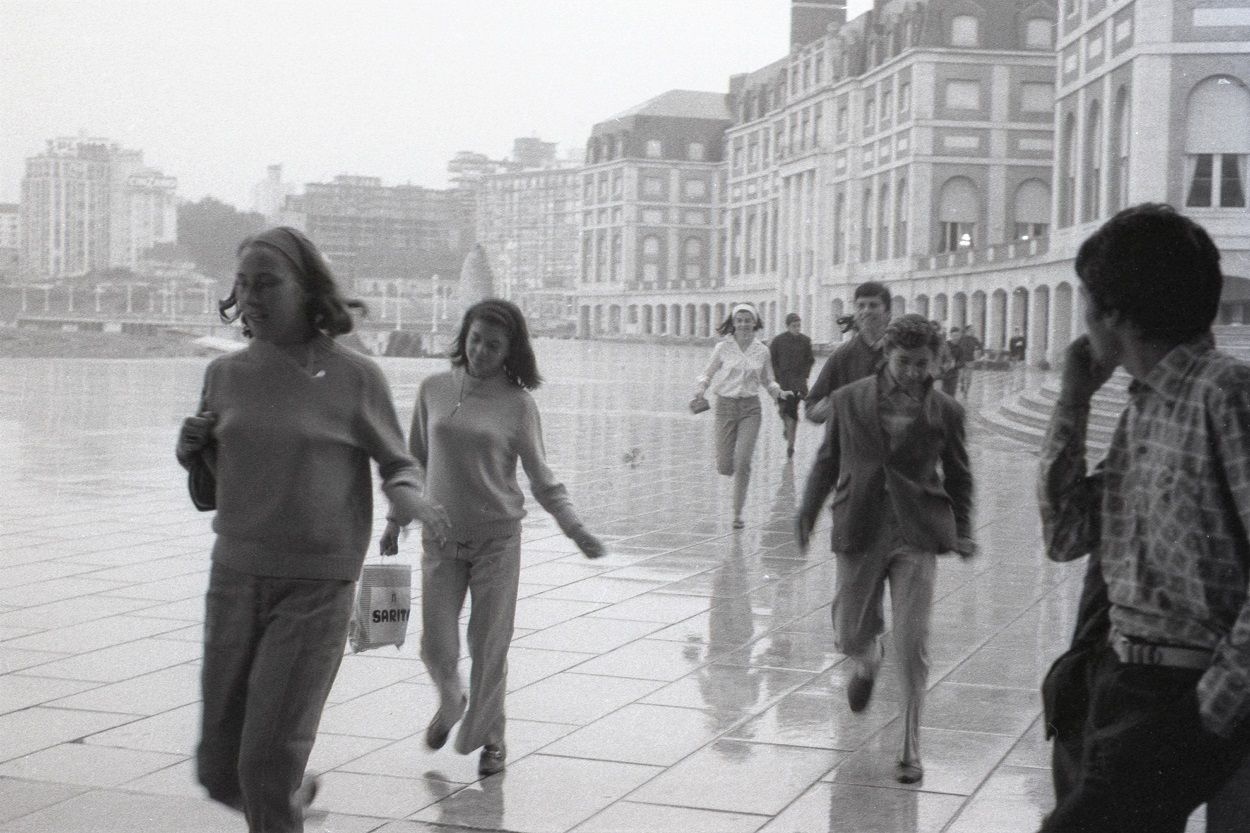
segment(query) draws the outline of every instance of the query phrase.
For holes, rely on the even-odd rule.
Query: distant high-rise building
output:
[[[514,139],[512,157],[510,161],[510,167],[514,169],[526,169],[547,167],[555,162],[557,145],[555,142],[546,142],[536,137],[522,137]]]
[[[800,47],[824,36],[831,25],[838,26],[847,21],[847,0],[791,0],[791,24],[790,39],[791,47]]]
[[[339,175],[331,183],[306,183],[303,195],[288,197],[286,211],[300,215],[302,227],[330,260],[336,276],[360,293],[378,292],[387,281],[429,280],[433,274],[454,275],[460,270],[461,256],[454,246],[454,192],[409,185],[384,186],[378,177]]]
[[[18,271],[20,256],[20,212],[19,205],[15,203],[0,203],[0,280],[14,278]]]
[[[262,214],[269,225],[281,224],[287,197],[296,193],[297,189],[294,183],[283,182],[282,164],[270,164],[266,170],[266,177],[254,185],[252,191],[252,211]]]
[[[28,158],[22,186],[21,215],[22,219],[21,270],[32,277],[56,278],[83,275],[92,270],[113,267],[133,268],[153,244],[176,241],[176,179],[144,166],[141,151],[124,149],[106,139],[78,137],[49,140],[44,154]]]

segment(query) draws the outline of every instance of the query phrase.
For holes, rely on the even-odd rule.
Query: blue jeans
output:
[[[303,809],[295,799],[316,734],[322,711],[342,658],[353,601],[354,581],[256,577],[213,563],[207,592],[202,675],[203,705],[200,742],[197,749],[197,773],[210,798],[244,812],[251,833],[302,833]]]

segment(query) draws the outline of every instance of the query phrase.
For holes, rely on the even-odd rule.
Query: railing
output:
[[[963,268],[976,265],[989,265],[1028,258],[1043,254],[1049,251],[1049,238],[1043,236],[1024,241],[1017,241],[978,248],[970,248],[934,255],[921,255],[914,258],[914,265],[917,270],[934,271],[946,269]]]

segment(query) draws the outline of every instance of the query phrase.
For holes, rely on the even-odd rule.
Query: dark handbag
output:
[[[700,414],[710,409],[710,404],[706,397],[702,395],[696,395],[689,401],[688,406],[692,414]]]
[[[193,504],[198,511],[211,511],[216,509],[216,480],[215,475],[206,460],[205,453],[196,454],[187,464],[188,472],[188,490]]]

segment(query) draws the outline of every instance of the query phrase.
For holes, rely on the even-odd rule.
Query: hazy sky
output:
[[[0,83],[0,201],[17,201],[26,157],[41,153],[47,138],[85,133],[143,150],[146,163],[178,178],[180,196],[196,200],[207,193],[248,209],[251,189],[269,163],[281,163],[290,182],[325,181],[340,173],[380,176],[387,185],[407,181],[433,187],[446,186],[446,163],[457,150],[478,150],[498,159],[509,154],[513,137],[535,135],[560,144],[562,152],[583,144],[593,124],[671,88],[726,91],[730,74],[754,70],[784,56],[788,48],[789,0],[210,0],[0,0],[5,68]],[[869,8],[872,0],[850,0],[851,17]]]

